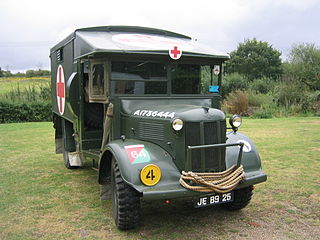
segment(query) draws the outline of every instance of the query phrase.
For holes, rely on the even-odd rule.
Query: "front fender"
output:
[[[175,165],[172,158],[169,153],[157,145],[152,143],[133,139],[128,139],[124,140],[116,140],[111,142],[105,147],[104,151],[108,151],[112,153],[118,164],[120,172],[124,181],[140,192],[149,191],[153,188],[160,188],[164,187],[166,188],[177,184],[179,180],[180,176],[179,171]],[[140,172],[144,166],[149,164],[154,164],[158,166],[161,170],[161,179],[155,186],[151,187],[145,186],[140,180]],[[137,147],[141,149],[142,145],[148,156],[140,159],[135,159],[130,156],[130,149]]]
[[[237,143],[241,142],[245,144],[244,145],[241,163],[243,165],[245,173],[245,181],[239,186],[240,188],[248,185],[252,185],[257,183],[262,182],[267,180],[267,176],[262,172],[261,160],[257,149],[253,142],[249,138],[243,134],[236,132],[227,132],[227,143]],[[228,168],[237,163],[239,152],[239,146],[235,147],[228,147],[226,150],[226,167]]]

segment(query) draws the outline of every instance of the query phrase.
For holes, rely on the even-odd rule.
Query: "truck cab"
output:
[[[232,116],[229,120],[231,127],[227,127],[226,116],[220,109],[221,100],[223,64],[228,59],[228,55],[204,46],[184,35],[163,30],[150,28],[121,26],[108,26],[78,29],[51,49],[52,95],[53,120],[55,132],[56,153],[62,153],[65,165],[69,170],[81,167],[85,161],[91,161],[93,167],[99,171],[98,182],[104,192],[110,191],[113,208],[112,214],[119,229],[128,229],[138,226],[140,222],[140,203],[142,199],[151,201],[156,199],[193,198],[196,207],[201,207],[218,204],[230,210],[237,210],[246,206],[251,198],[253,185],[265,181],[267,177],[262,171],[260,158],[254,143],[246,136],[238,132],[241,121],[240,116]],[[219,178],[218,181],[204,180],[206,175]],[[193,180],[200,177],[203,184]]]

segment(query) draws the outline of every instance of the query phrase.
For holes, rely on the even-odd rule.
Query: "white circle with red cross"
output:
[[[182,56],[182,48],[178,45],[174,45],[170,48],[169,49],[169,54],[172,59],[177,60]]]
[[[60,114],[63,115],[65,108],[65,84],[64,73],[62,65],[59,65],[57,70],[56,87],[57,102],[58,108]]]

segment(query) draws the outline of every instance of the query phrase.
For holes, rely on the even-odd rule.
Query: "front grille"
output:
[[[225,121],[218,121],[214,122],[190,122],[186,123],[186,141],[185,139],[186,146],[193,146],[213,144],[224,143],[226,142],[226,125]],[[225,147],[223,148],[216,148],[198,149],[192,151],[191,159],[191,163],[192,171],[221,171],[225,169]]]

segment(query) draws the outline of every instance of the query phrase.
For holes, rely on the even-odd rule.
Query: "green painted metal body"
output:
[[[75,151],[93,160],[94,167],[99,168],[99,184],[105,184],[105,180],[109,175],[111,158],[114,157],[118,163],[123,180],[140,192],[142,197],[146,199],[166,199],[199,195],[199,193],[188,190],[182,187],[178,181],[182,170],[205,171],[222,171],[234,164],[238,163],[240,146],[225,146],[225,144],[237,144],[244,140],[250,147],[249,151],[244,151],[240,162],[244,167],[246,179],[237,187],[241,188],[265,181],[267,176],[262,172],[260,158],[256,147],[249,138],[238,132],[230,132],[226,134],[226,123],[225,114],[219,110],[221,98],[221,71],[217,77],[217,83],[220,87],[219,92],[204,94],[174,94],[172,77],[175,64],[194,64],[219,65],[222,69],[222,63],[228,59],[227,55],[204,48],[186,36],[162,30],[137,27],[99,27],[77,30],[51,49],[52,95],[52,108],[56,125],[60,120],[67,121],[65,132],[73,132],[65,140],[68,151]],[[115,75],[112,69],[114,62],[120,61],[139,62],[143,64],[151,62],[164,64],[167,70],[166,89],[165,94],[144,94],[133,95],[113,93],[111,79]],[[94,100],[86,99],[86,85],[90,80],[92,67],[97,61],[103,63],[105,71],[106,90],[103,99]],[[91,126],[86,123],[86,119],[102,113],[102,119],[110,101],[114,106],[111,133],[108,144],[101,147],[101,143],[103,135],[103,125]],[[149,163],[155,164],[160,167],[162,174],[160,182],[154,186],[150,187],[143,184],[139,177],[141,169]],[[146,35],[162,42],[159,47],[147,45],[137,47],[128,46],[122,42],[124,34],[135,34]],[[164,38],[174,42],[178,41],[188,47],[179,60],[173,60],[168,57],[168,50],[163,48]],[[125,147],[143,145],[150,157],[149,161],[138,163],[132,163]],[[56,96],[60,94],[57,83],[61,77],[58,70],[60,64],[63,68],[65,83],[65,107],[62,114],[60,110],[61,99]],[[185,124],[180,132],[172,129],[172,121],[179,117]],[[188,150],[188,146],[204,146],[212,144],[219,144],[223,146],[214,149],[208,148]],[[56,139],[61,137],[62,129],[56,126]],[[161,116],[166,113],[165,117]]]

